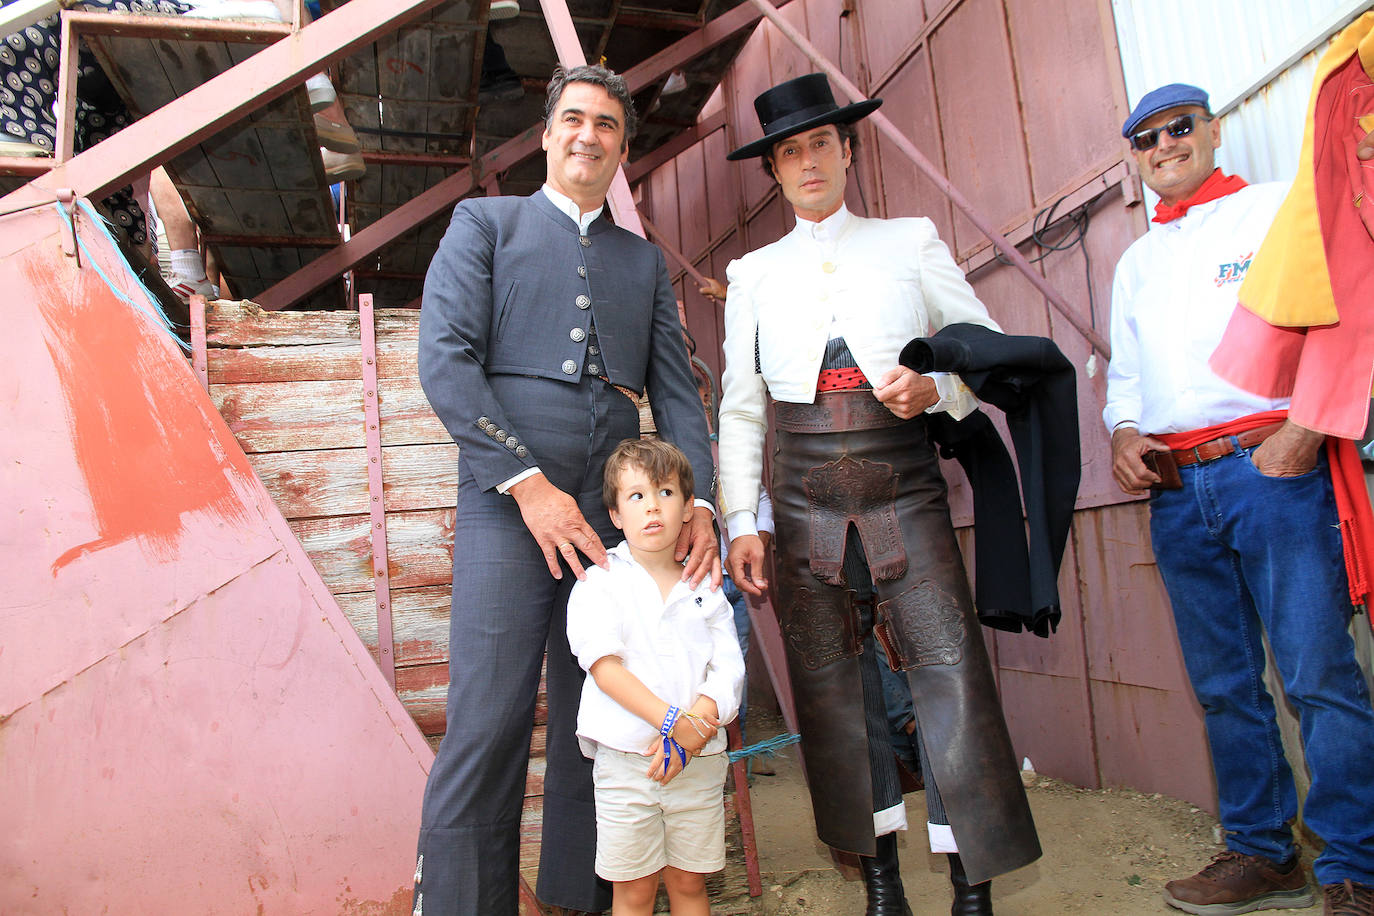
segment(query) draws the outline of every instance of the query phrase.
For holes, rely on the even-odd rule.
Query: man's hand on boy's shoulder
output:
[[[674,556],[678,562],[685,561],[683,578],[692,588],[696,588],[709,573],[711,591],[720,589],[722,578],[719,550],[719,542],[714,525],[714,513],[702,506],[695,506],[691,519],[680,532]]]

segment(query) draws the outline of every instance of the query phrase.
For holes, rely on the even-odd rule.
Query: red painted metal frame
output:
[[[628,181],[632,183],[636,182],[646,175],[704,139],[712,133],[724,127],[727,123],[724,108],[714,115],[689,127],[649,154],[632,163],[627,164],[624,170]]]
[[[520,911],[520,916],[547,916],[548,912],[540,902],[522,874],[519,878],[519,885],[518,895]]]
[[[334,240],[324,237],[226,235],[211,233],[203,233],[200,237],[203,244],[219,246],[272,248],[283,247],[312,248],[331,248],[339,244]]]
[[[0,175],[7,176],[16,176],[32,178],[45,174],[53,168],[53,159],[46,157],[8,157],[0,156]]]
[[[752,815],[752,807],[748,777],[747,757],[730,763],[730,773],[735,792],[735,806],[740,825],[742,842],[744,852],[749,893],[750,897],[759,897],[762,893],[761,875],[757,847],[757,842]],[[740,750],[743,745],[739,722],[735,721],[727,726],[727,744],[730,750]]]
[[[78,42],[73,27],[71,13],[65,11],[60,18],[59,68],[57,77],[56,146],[54,152],[54,161],[59,164],[72,158],[74,151],[75,114],[76,104]]]
[[[351,239],[282,280],[258,296],[257,302],[269,311],[285,308],[306,297],[350,268],[376,253],[402,235],[455,203],[483,181],[483,176],[512,168],[538,152],[544,126],[541,122],[482,156],[469,167],[452,175],[360,231]],[[739,6],[624,73],[631,91],[635,92],[677,67],[707,52],[758,22],[763,15],[745,6]]]
[[[363,396],[368,475],[369,504],[378,641],[378,663],[389,686],[395,691],[396,679],[394,645],[382,462],[376,339],[372,293],[359,295],[358,303],[363,382]]]
[[[381,150],[365,150],[361,152],[364,162],[370,164],[390,164],[438,167],[456,169],[470,166],[472,162],[471,157],[419,152],[405,152]]]
[[[259,295],[256,301],[265,309],[278,310],[297,302],[380,250],[404,233],[449,207],[469,192],[486,173],[503,171],[523,161],[540,148],[543,123],[532,127],[479,159],[475,165],[450,176],[361,230],[350,239],[274,285]]]
[[[672,245],[660,231],[646,218],[641,216],[641,221],[652,237],[654,242],[673,260],[683,267],[686,272],[699,284],[703,284],[707,278],[698,271],[682,252]]]
[[[623,74],[633,90],[639,89],[663,75],[697,58],[745,30],[752,28],[764,16],[762,12],[745,4],[741,4],[716,18],[697,31],[676,42],[637,65],[627,70]]]
[[[1110,358],[1110,347],[1107,341],[1079,316],[1067,300],[1034,269],[1020,252],[977,211],[957,187],[881,112],[873,112],[868,119],[891,140],[993,244],[1011,263],[1092,346],[1106,358]],[[867,97],[798,30],[783,18],[769,0],[748,0],[763,15],[815,65],[819,68],[853,101],[863,100]]]
[[[160,163],[188,149],[288,91],[329,62],[354,51],[413,18],[440,5],[444,0],[353,0],[293,34],[288,34],[268,47],[103,141],[97,150],[90,150],[58,164],[50,171],[0,200],[0,210],[12,211],[52,201],[58,188],[73,188],[80,197],[98,199]],[[89,18],[108,20],[119,18],[103,14],[89,14]],[[73,23],[84,25],[83,14],[72,14]]]
[[[196,377],[205,391],[209,393],[208,372],[208,360],[206,330],[206,298],[199,294],[193,294],[190,299],[190,320],[192,364]]]

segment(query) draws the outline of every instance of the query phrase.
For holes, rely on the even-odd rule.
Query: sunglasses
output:
[[[1160,127],[1151,128],[1137,132],[1131,135],[1129,139],[1132,149],[1138,152],[1145,152],[1156,147],[1160,133],[1166,131],[1172,138],[1181,138],[1189,135],[1195,130],[1198,120],[1205,123],[1213,119],[1212,118],[1190,114],[1186,114],[1175,118]]]

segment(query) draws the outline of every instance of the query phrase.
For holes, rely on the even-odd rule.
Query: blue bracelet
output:
[[[670,736],[677,719],[681,713],[681,708],[670,705],[660,729],[660,734],[663,738],[664,768],[664,775],[666,776],[671,759],[671,749],[676,747],[684,768],[686,764],[686,751]]]
[[[672,748],[677,750],[683,770],[687,764],[687,757],[685,749],[680,745],[673,738],[665,736],[663,740],[664,766],[664,775],[666,776],[670,765]]]

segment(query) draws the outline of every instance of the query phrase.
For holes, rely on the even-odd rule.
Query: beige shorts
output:
[[[667,865],[689,872],[708,873],[723,869],[725,862],[723,788],[729,757],[724,752],[692,759],[687,767],[665,786],[646,776],[651,759],[641,754],[621,752],[598,745],[593,764],[597,828],[595,872],[608,881],[628,881],[654,874]]]

